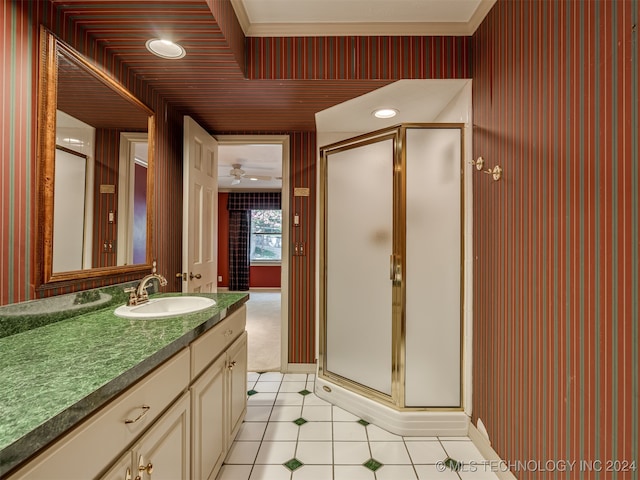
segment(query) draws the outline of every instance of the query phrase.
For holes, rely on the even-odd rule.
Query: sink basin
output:
[[[211,307],[215,305],[215,301],[209,298],[193,296],[177,296],[173,297],[164,297],[152,299],[142,305],[132,306],[123,305],[115,309],[114,314],[119,317],[135,319],[146,319],[163,318],[193,313]]]

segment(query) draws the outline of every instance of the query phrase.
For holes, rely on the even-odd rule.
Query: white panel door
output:
[[[183,293],[209,293],[217,291],[217,183],[217,141],[190,117],[184,116],[184,149],[183,198]]]

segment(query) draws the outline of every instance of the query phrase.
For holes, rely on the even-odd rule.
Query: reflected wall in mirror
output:
[[[41,73],[39,93],[39,145],[38,224],[40,288],[61,282],[149,271],[151,265],[154,135],[154,113],[124,87],[42,27],[41,32]]]

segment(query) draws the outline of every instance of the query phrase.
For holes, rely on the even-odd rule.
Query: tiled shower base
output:
[[[269,373],[249,373],[247,416],[216,480],[465,480],[498,479],[471,440],[465,437],[403,437],[388,432],[318,398],[313,392],[314,375]]]

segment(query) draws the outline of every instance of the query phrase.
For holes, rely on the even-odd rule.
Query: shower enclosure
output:
[[[320,271],[320,302],[318,394],[336,404],[349,404],[350,410],[393,431],[403,434],[466,434],[468,417],[464,412],[463,390],[464,288],[464,200],[463,195],[464,123],[418,123],[401,125],[348,139],[321,148]]]

